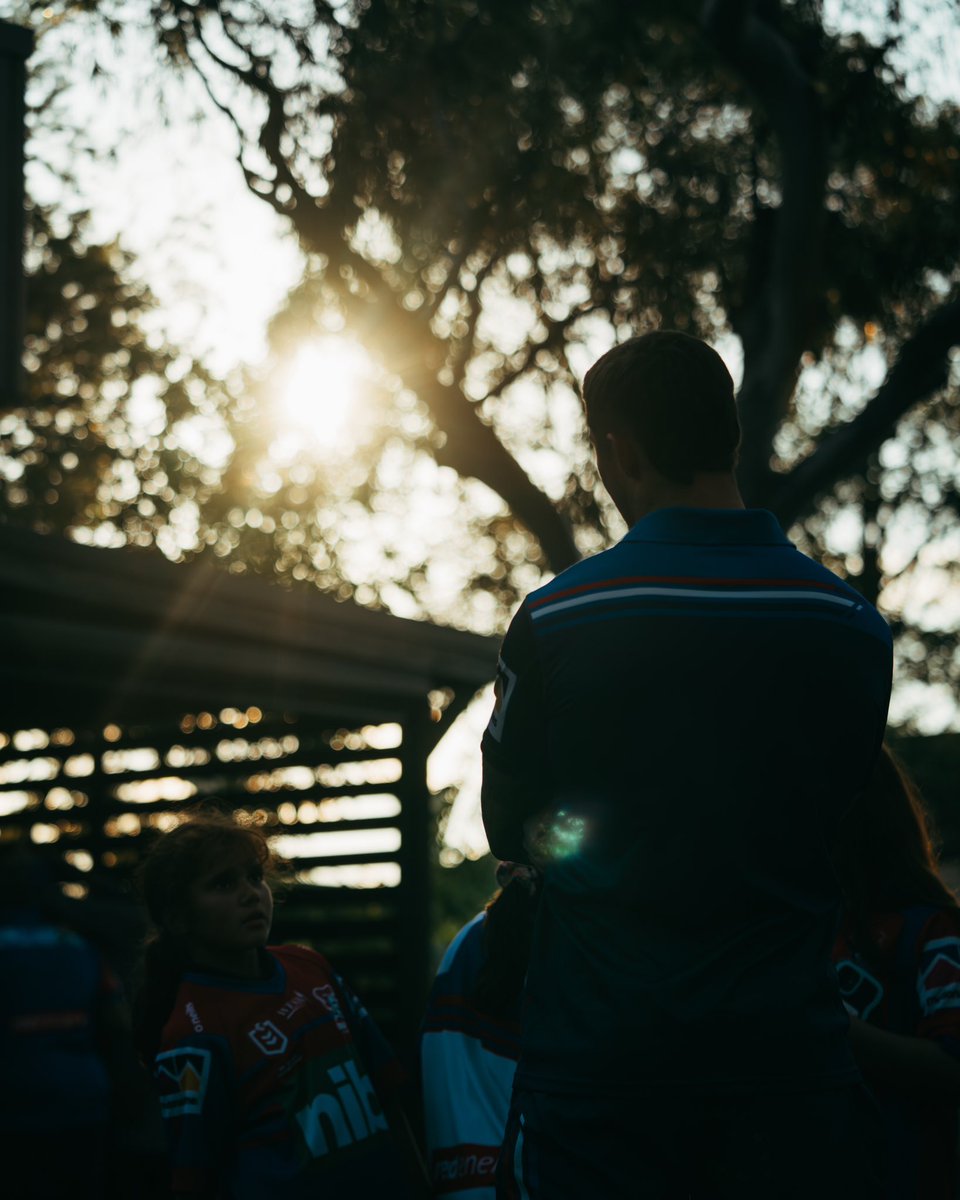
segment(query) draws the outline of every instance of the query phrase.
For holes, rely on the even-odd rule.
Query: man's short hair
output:
[[[588,425],[596,441],[611,431],[633,435],[658,473],[675,482],[689,484],[697,472],[734,470],[740,434],[732,379],[721,357],[703,341],[678,331],[655,331],[627,339],[603,355],[587,372],[582,387]]]

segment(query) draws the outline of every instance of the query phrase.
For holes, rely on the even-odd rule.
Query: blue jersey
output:
[[[0,928],[0,1056],[3,1085],[0,1089],[0,1123],[5,1134],[53,1132],[59,1129],[106,1124],[109,1118],[110,1084],[98,1042],[98,1017],[120,1001],[120,985],[93,946],[74,932],[53,925],[33,912],[6,913]]]
[[[272,972],[267,979],[243,980],[192,972],[184,976],[155,1061],[155,1075],[170,1146],[175,1190],[207,1195],[214,1192],[225,1200],[261,1200],[265,1197],[314,1199],[321,1195],[347,1195],[364,1200],[407,1195],[404,1166],[393,1141],[381,1100],[400,1084],[401,1069],[367,1012],[320,955],[302,947],[288,946],[269,949]]]
[[[891,682],[892,642],[885,621],[855,590],[793,547],[767,511],[662,509],[640,520],[617,546],[575,565],[525,598],[503,642],[496,707],[483,740],[484,756],[521,796],[552,814],[537,842],[543,865],[543,890],[526,989],[518,1085],[532,1090],[629,1094],[638,1087],[731,1090],[829,1086],[858,1079],[830,957],[840,898],[826,848],[832,824],[868,778],[882,742]]]
[[[494,1017],[480,1010],[472,998],[484,963],[484,913],[480,913],[459,932],[444,956],[429,995],[421,1042],[421,1059],[426,1138],[433,1194],[454,1200],[495,1200],[494,1174],[503,1139],[519,1048],[519,1002],[506,1017]]]

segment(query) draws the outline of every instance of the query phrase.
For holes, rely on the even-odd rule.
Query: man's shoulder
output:
[[[785,539],[769,544],[722,542],[714,544],[667,538],[647,539],[630,532],[614,545],[580,560],[528,594],[526,604],[531,605],[583,586],[591,587],[608,582],[612,584],[642,581],[662,584],[708,582],[722,576],[725,581],[756,580],[762,576],[772,581],[799,573],[841,583],[836,576],[807,556]]]
[[[559,593],[585,585],[592,585],[617,574],[624,562],[624,542],[620,543],[582,559],[568,567],[539,587],[528,593],[525,602],[526,606],[535,606],[538,602],[555,596]]]
[[[634,538],[629,534],[614,546],[577,562],[529,594],[522,607],[535,626],[545,628],[575,612],[598,610],[610,603],[624,600],[645,611],[658,602],[696,601],[700,613],[703,605],[728,613],[734,604],[791,610],[835,616],[890,647],[892,640],[889,626],[874,606],[845,580],[803,552],[786,539],[768,542],[723,542],[714,544]]]
[[[886,621],[874,605],[846,580],[794,547],[789,561],[796,571],[798,578],[817,585],[849,602],[851,615],[858,626],[887,644],[892,644],[892,634]]]

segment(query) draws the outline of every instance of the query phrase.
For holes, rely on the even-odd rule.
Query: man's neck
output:
[[[622,515],[631,526],[644,517],[659,509],[681,507],[705,509],[744,509],[745,505],[740,493],[734,476],[727,472],[704,472],[696,475],[690,484],[675,484],[668,480],[659,480],[657,487],[631,497],[630,511],[624,511]]]
[[[695,476],[692,484],[683,488],[671,502],[669,506],[678,507],[685,507],[729,509],[743,509],[745,506],[734,476],[726,472],[705,472]],[[666,503],[658,507],[668,507]]]

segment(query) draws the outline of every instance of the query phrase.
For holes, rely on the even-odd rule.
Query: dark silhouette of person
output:
[[[543,871],[543,891],[524,997],[520,1062],[497,1184],[500,1196],[566,1197],[858,1197],[876,1195],[876,1111],[850,1051],[847,1019],[830,957],[841,897],[827,848],[832,828],[869,776],[883,739],[892,670],[892,639],[883,618],[853,588],[793,547],[770,512],[744,507],[734,476],[739,430],[732,380],[721,358],[703,342],[679,332],[654,332],[619,343],[588,371],[582,392],[600,476],[630,530],[616,545],[571,567],[524,599],[503,641],[494,709],[484,739],[483,816],[494,855],[533,863]]]
[[[92,941],[63,920],[67,907],[59,903],[55,882],[35,855],[17,845],[0,846],[0,1141],[6,1178],[24,1200],[61,1200],[65,1196],[102,1200],[124,1185],[110,1171],[111,1136],[127,1115],[122,1111],[135,1093],[136,1064],[120,982]]]

